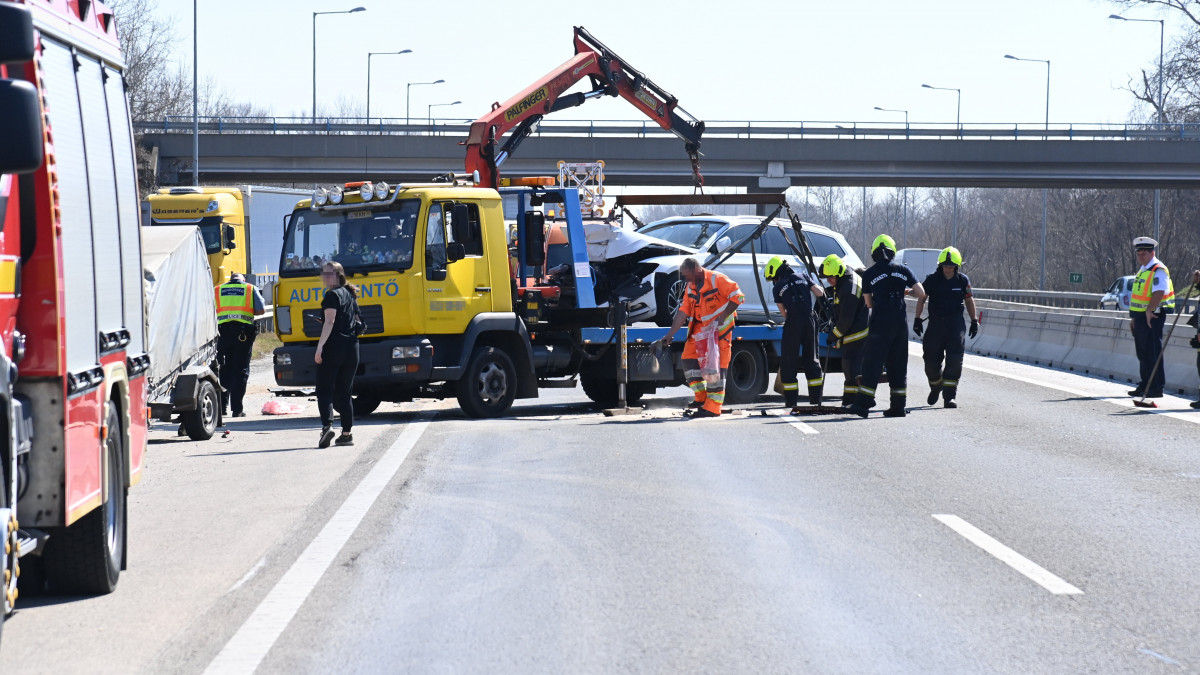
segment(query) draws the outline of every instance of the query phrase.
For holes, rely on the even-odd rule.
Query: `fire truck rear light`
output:
[[[364,182],[359,187],[359,193],[362,200],[367,201],[371,200],[374,194],[374,186],[369,182]]]
[[[341,187],[335,186],[329,190],[329,203],[336,205],[341,204],[343,200],[343,191]]]

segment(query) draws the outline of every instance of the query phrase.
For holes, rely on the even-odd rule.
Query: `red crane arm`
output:
[[[581,27],[576,27],[574,38],[575,55],[558,67],[503,104],[495,103],[489,112],[472,123],[467,142],[466,171],[479,171],[481,185],[498,187],[499,166],[531,131],[545,114],[582,104],[586,100],[602,95],[621,96],[665,129],[672,131],[685,142],[685,148],[692,162],[694,177],[698,186],[702,184],[698,163],[700,139],[705,124],[693,118],[678,106],[678,100],[631,67]],[[590,77],[592,91],[565,95],[566,90],[585,77]],[[518,129],[499,152],[495,144],[513,128]]]

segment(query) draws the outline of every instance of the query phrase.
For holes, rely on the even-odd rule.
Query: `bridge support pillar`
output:
[[[781,193],[791,186],[791,180],[784,175],[784,163],[780,161],[769,161],[767,165],[767,175],[758,177],[754,185],[748,187],[748,192],[757,194],[772,193]],[[774,209],[765,205],[757,205],[757,215],[764,216],[768,215]]]

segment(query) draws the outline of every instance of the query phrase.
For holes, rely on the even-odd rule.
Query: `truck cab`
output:
[[[196,225],[199,229],[208,255],[214,286],[226,282],[232,272],[248,273],[249,248],[242,192],[236,188],[210,187],[176,187],[160,189],[158,193],[148,197],[151,207],[151,225]]]

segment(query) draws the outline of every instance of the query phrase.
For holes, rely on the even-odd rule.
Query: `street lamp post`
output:
[[[405,49],[397,52],[368,52],[368,59],[367,82],[366,105],[366,111],[367,123],[370,124],[370,91],[371,69],[371,58],[375,55],[399,55],[413,52],[409,49]]]
[[[902,187],[903,201],[903,205],[902,248],[907,248],[907,187]],[[901,109],[891,109],[875,106],[875,110],[887,112],[902,112],[905,116],[905,120],[906,138],[908,134],[909,120],[909,111]]]
[[[427,122],[432,128],[432,121],[431,112],[433,107],[447,106],[451,106],[461,104],[461,101],[453,101],[455,102],[429,104],[427,108]]]
[[[926,84],[921,84],[922,88],[934,90],[954,91],[957,97],[956,114],[956,127],[961,140],[961,89],[955,88],[950,88],[936,87]],[[953,187],[953,194],[952,233],[952,246],[957,246],[958,212],[957,187]]]
[[[1164,110],[1165,102],[1163,98],[1163,51],[1165,32],[1165,21],[1160,19],[1142,19],[1128,18],[1113,14],[1108,17],[1111,19],[1134,22],[1146,22],[1151,23],[1156,22],[1160,24],[1160,50],[1158,66],[1158,122],[1161,127],[1164,123]],[[1158,240],[1160,231],[1160,200],[1161,192],[1159,188],[1154,191],[1154,216],[1153,220],[1154,230],[1154,238]]]
[[[1042,233],[1040,273],[1039,290],[1046,290],[1046,261],[1047,239],[1047,214],[1048,188],[1042,188]],[[1018,61],[1041,62],[1046,64],[1045,128],[1048,132],[1050,86],[1050,60],[1020,58],[1006,54],[1003,58]]]
[[[315,121],[317,115],[316,106],[316,19],[318,15],[329,14],[346,14],[366,11],[365,8],[360,6],[350,10],[340,11],[313,12],[313,56],[312,61],[313,67],[312,90],[312,116]]]
[[[434,85],[444,83],[444,80],[440,79],[430,82],[413,82],[407,83],[406,92],[406,127],[410,122],[410,117],[409,108],[411,91],[411,87],[415,85]]]
[[[198,175],[198,140],[199,136],[198,127],[198,38],[197,15],[197,0],[193,0],[193,135],[193,185],[199,186]]]

